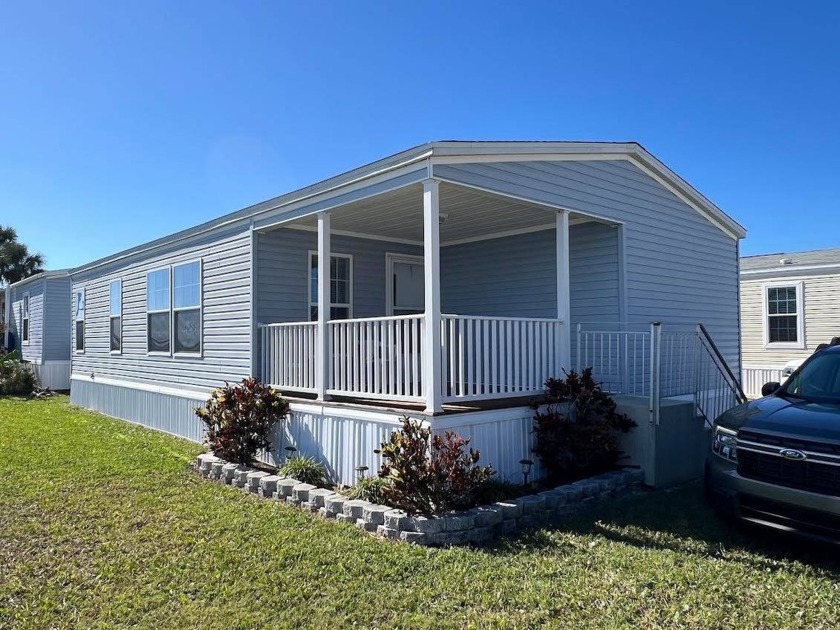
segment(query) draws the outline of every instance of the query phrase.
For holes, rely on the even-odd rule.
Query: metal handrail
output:
[[[738,395],[739,403],[747,402],[747,397],[741,386],[740,382],[735,376],[728,365],[717,346],[702,323],[698,323],[698,330],[701,338],[704,342],[704,345],[714,353],[714,357],[716,357],[719,369],[722,368],[734,386],[734,392]]]

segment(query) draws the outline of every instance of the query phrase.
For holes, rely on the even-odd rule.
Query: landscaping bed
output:
[[[352,499],[331,489],[317,486],[226,461],[211,454],[201,454],[196,458],[195,467],[203,477],[219,481],[265,498],[283,501],[322,516],[353,524],[365,530],[390,539],[397,539],[421,545],[454,545],[485,542],[496,536],[540,525],[559,517],[569,516],[592,504],[640,491],[644,473],[637,469],[625,469],[613,471],[533,494],[470,509],[437,516],[411,515],[404,511],[358,499]]]

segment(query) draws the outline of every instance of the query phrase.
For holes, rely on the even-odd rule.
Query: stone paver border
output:
[[[620,469],[534,494],[442,516],[412,516],[402,511],[360,500],[352,500],[328,488],[321,488],[292,479],[227,462],[211,454],[202,454],[197,457],[196,468],[203,477],[216,480],[262,497],[282,501],[327,518],[349,523],[388,539],[397,539],[417,544],[437,546],[481,543],[497,536],[536,526],[578,512],[591,504],[635,493],[641,490],[644,473],[638,469]]]

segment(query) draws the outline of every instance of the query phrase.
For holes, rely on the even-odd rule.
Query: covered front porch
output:
[[[258,328],[257,372],[263,380],[290,395],[361,402],[395,403],[436,415],[460,405],[509,399],[521,405],[523,399],[541,393],[545,380],[573,366],[571,336],[573,266],[571,235],[580,231],[580,286],[588,284],[592,255],[605,284],[599,300],[608,304],[609,316],[618,316],[619,238],[616,226],[569,210],[499,195],[432,178],[286,222],[261,228],[255,243],[255,304]],[[583,290],[581,307],[589,297]]]

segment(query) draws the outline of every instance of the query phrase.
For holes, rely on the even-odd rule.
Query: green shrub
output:
[[[284,477],[292,478],[301,482],[323,487],[328,484],[325,466],[313,457],[303,456],[295,456],[287,459],[285,463],[279,467],[277,474]]]
[[[15,350],[6,354],[0,353],[0,396],[31,396],[38,387],[38,381],[36,376],[28,365],[21,362],[18,354]]]
[[[481,453],[471,448],[466,452],[470,440],[448,431],[443,435],[434,435],[421,422],[404,417],[402,429],[393,431],[388,442],[383,443],[378,451],[385,460],[379,472],[379,477],[388,480],[391,484],[382,488],[383,498],[388,505],[404,510],[409,513],[438,514],[454,509],[462,509],[477,506],[477,491],[495,473],[490,466],[477,466]]]
[[[378,477],[363,477],[352,487],[342,489],[341,493],[351,499],[363,500],[378,504],[387,503],[386,494],[386,490],[391,484],[390,480]]]
[[[591,476],[614,468],[621,456],[618,434],[628,432],[637,425],[631,418],[616,411],[616,403],[608,394],[604,393],[592,377],[592,368],[587,368],[580,375],[573,371],[566,373],[566,379],[547,379],[545,392],[549,405],[543,410],[537,408],[534,418],[534,430],[536,441],[533,452],[539,457],[550,483],[563,483]]]
[[[289,407],[287,401],[271,388],[263,384],[257,378],[251,377],[236,385],[227,384],[222,388],[216,389],[208,400],[205,408],[199,407],[194,411],[206,427],[206,441],[216,455],[229,461],[248,465],[259,450],[270,450],[269,436],[274,424],[287,418]]]

